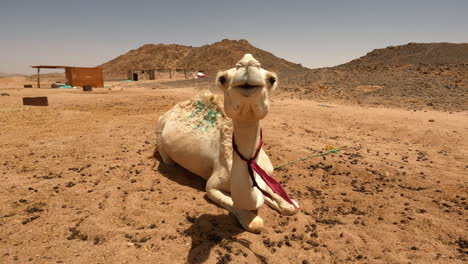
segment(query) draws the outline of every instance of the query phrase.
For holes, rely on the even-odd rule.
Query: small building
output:
[[[79,67],[61,66],[40,65],[36,66],[30,66],[37,69],[37,87],[40,88],[40,69],[65,69],[66,81],[67,84],[73,86],[85,86],[100,87],[104,87],[103,71],[102,68],[94,67]]]
[[[167,68],[169,69],[132,69],[128,71],[127,78],[129,80],[137,81],[142,80],[146,80],[167,79],[183,79],[181,78],[187,79],[187,69],[173,69]]]

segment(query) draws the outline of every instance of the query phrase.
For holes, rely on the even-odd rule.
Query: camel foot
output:
[[[245,230],[246,230],[253,233],[259,233],[263,230],[264,226],[264,222],[263,219],[254,213],[250,211],[245,211],[238,213],[236,216],[239,222]]]
[[[284,215],[290,216],[295,214],[301,210],[299,209],[295,209],[294,206],[293,206],[285,201],[284,202],[280,204],[280,212],[283,216]],[[294,200],[291,201],[296,205],[297,208],[300,208],[298,203]]]

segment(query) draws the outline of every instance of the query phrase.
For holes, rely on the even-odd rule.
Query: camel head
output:
[[[224,109],[227,115],[234,120],[245,121],[254,121],[262,119],[266,116],[269,110],[269,93],[277,87],[277,78],[276,74],[261,68],[260,63],[250,54],[245,54],[243,58],[236,64],[236,67],[223,72],[219,72],[216,79],[217,86],[224,92]]]

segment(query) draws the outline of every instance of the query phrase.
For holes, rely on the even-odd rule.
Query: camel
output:
[[[290,199],[278,183],[269,176],[273,174],[273,167],[267,155],[261,147],[262,143],[262,134],[259,121],[264,118],[269,111],[269,95],[277,87],[278,83],[276,74],[261,68],[260,64],[251,54],[247,54],[231,69],[217,73],[216,84],[223,95],[215,94],[207,91],[193,99],[178,104],[159,118],[157,137],[157,148],[163,163],[170,165],[177,164],[207,180],[206,187],[207,197],[235,215],[242,227],[248,231],[255,233],[260,233],[264,226],[263,219],[258,216],[258,208],[265,203],[283,215],[294,215],[300,207],[297,202]]]

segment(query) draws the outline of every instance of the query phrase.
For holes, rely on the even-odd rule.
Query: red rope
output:
[[[248,166],[248,171],[254,187],[256,187],[266,196],[272,198],[270,194],[260,188],[257,183],[254,176],[254,170],[258,174],[271,189],[275,193],[279,195],[289,203],[294,206],[295,209],[299,209],[290,198],[286,192],[280,184],[273,178],[266,173],[258,164],[256,160],[261,149],[263,144],[263,140],[262,131],[260,131],[260,141],[255,153],[253,157],[249,159],[245,158],[239,151],[234,139],[234,135],[233,134],[232,142],[233,148],[236,153],[243,161],[247,162]]]

